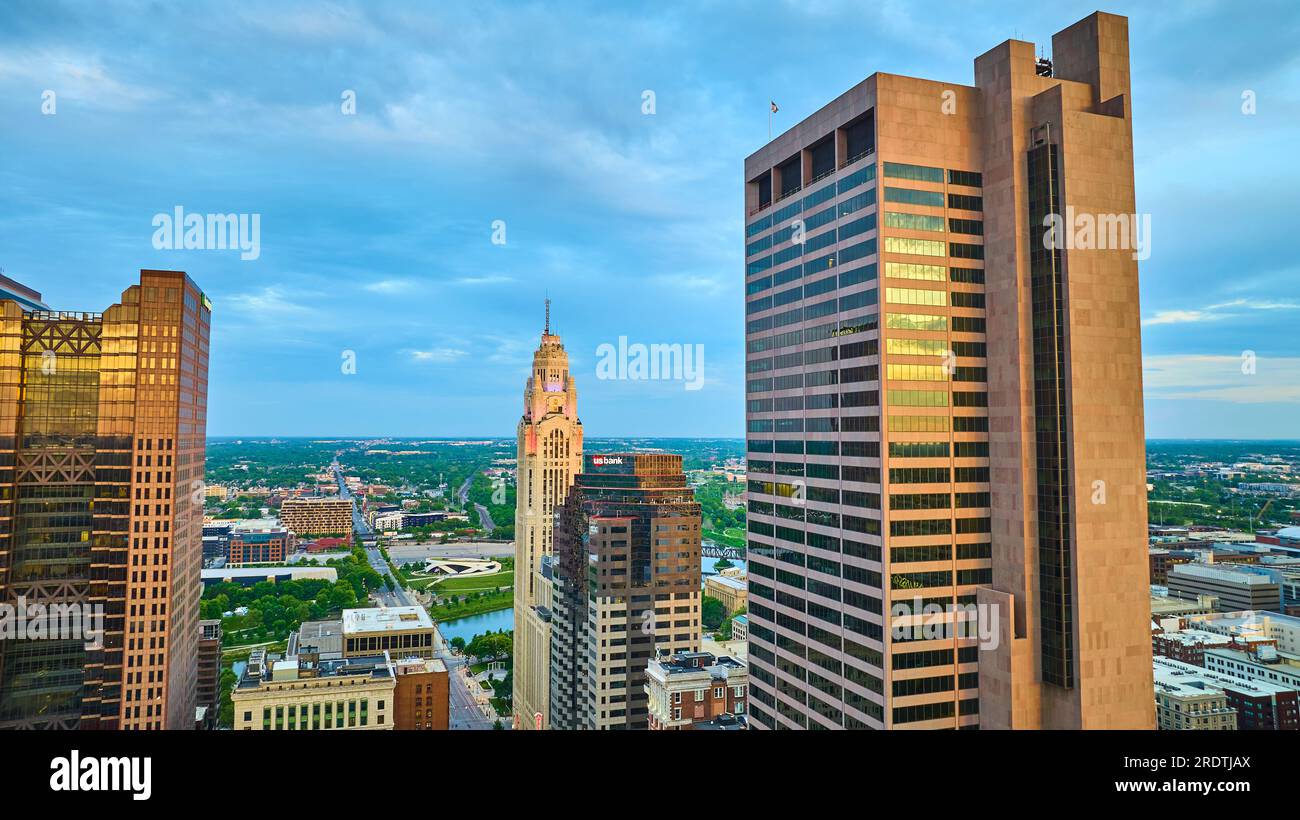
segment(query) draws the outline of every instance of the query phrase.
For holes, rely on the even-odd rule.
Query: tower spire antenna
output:
[[[550,298],[545,298],[545,318],[544,335],[550,335]]]

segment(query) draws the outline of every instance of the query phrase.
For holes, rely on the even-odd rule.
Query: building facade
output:
[[[704,594],[719,600],[725,608],[727,617],[732,616],[747,606],[747,583],[743,577],[716,575],[705,579]]]
[[[551,680],[552,727],[559,729],[647,729],[650,713],[645,689],[647,664],[655,657],[701,650],[701,509],[686,482],[680,455],[642,454],[589,455],[557,517],[552,606]]]
[[[1188,563],[1174,566],[1167,574],[1169,595],[1193,601],[1204,595],[1216,597],[1218,609],[1224,612],[1239,612],[1247,610],[1266,610],[1281,611],[1281,584],[1266,574],[1234,565],[1213,565],[1197,563]]]
[[[748,676],[745,664],[730,657],[717,657],[705,651],[651,659],[648,664],[645,688],[649,711],[648,728],[652,730],[677,730],[692,729],[726,715],[743,718],[746,712]]]
[[[1300,694],[1295,687],[1262,678],[1243,678],[1235,668],[1213,664],[1211,655],[1225,650],[1210,650],[1205,668],[1165,658],[1154,658],[1157,701],[1161,700],[1162,691],[1169,692],[1168,684],[1175,681],[1184,693],[1198,688],[1218,690],[1224,696],[1226,707],[1234,713],[1234,726],[1193,726],[1184,718],[1182,726],[1176,725],[1175,715],[1169,714],[1161,703],[1160,728],[1233,728],[1243,730],[1291,731],[1300,730]]]
[[[262,731],[345,730],[390,730],[394,728],[393,713],[395,678],[393,663],[387,653],[376,656],[329,660],[321,660],[313,654],[301,654],[280,659],[268,657],[263,649],[252,651],[243,676],[231,692],[234,709],[234,729]]]
[[[524,393],[524,412],[517,429],[517,485],[515,535],[515,640],[512,697],[515,729],[545,728],[549,725],[551,582],[541,571],[543,558],[553,553],[554,512],[563,502],[582,463],[583,433],[577,410],[578,394],[561,338],[550,331],[548,299],[545,324]]]
[[[196,707],[205,710],[203,724],[204,728],[213,728],[217,724],[220,708],[221,649],[223,633],[220,618],[199,621],[198,662],[196,692]]]
[[[386,651],[394,657],[403,659],[412,657],[433,659],[441,648],[436,626],[423,606],[403,606],[343,610],[342,617],[343,656],[347,658],[375,656]]]
[[[1157,728],[1161,730],[1237,730],[1237,711],[1230,706],[1225,691],[1204,675],[1204,670],[1191,664],[1155,658],[1153,662],[1157,719]]]
[[[307,497],[285,499],[281,505],[279,514],[282,525],[297,536],[310,535],[350,535],[353,528],[353,503],[351,499]]]
[[[370,523],[371,527],[378,532],[383,532],[399,530],[403,527],[404,514],[399,510],[393,510],[375,513]]]
[[[442,659],[415,659],[409,658],[394,662],[396,680],[394,694],[394,728],[400,730],[449,730],[449,673]]]
[[[210,301],[184,272],[141,270],[140,281],[102,314],[45,310],[29,293],[8,288],[0,297],[0,553],[0,601],[77,605],[102,613],[102,636],[0,642],[0,728],[176,729],[194,727],[197,676]]]
[[[1145,477],[1137,264],[1131,248],[1091,249],[1048,230],[1055,214],[1135,215],[1126,18],[1097,13],[1053,36],[1053,61],[1038,60],[1031,42],[1008,41],[976,59],[974,87],[876,73],[746,159],[746,299],[751,725],[763,728],[1151,728],[1154,724],[1147,600]],[[945,611],[943,630],[920,629],[923,608],[935,604]],[[995,641],[974,638],[971,619],[1000,626]]]
[[[240,566],[248,564],[278,563],[284,561],[293,551],[293,534],[286,527],[271,527],[244,529],[237,527],[232,530],[226,542],[227,566]]]

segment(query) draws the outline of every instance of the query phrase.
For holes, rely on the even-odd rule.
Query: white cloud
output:
[[[229,309],[235,317],[257,322],[276,322],[291,319],[301,319],[314,313],[311,308],[299,301],[292,301],[286,298],[283,290],[275,286],[267,286],[257,291],[232,295],[220,300],[219,305]]]
[[[1300,303],[1281,301],[1237,299],[1231,301],[1210,305],[1200,309],[1182,310],[1163,310],[1141,321],[1143,326],[1206,322],[1241,317],[1243,312],[1256,311],[1295,310],[1300,308]]]
[[[382,35],[363,14],[354,9],[332,4],[313,4],[309,7],[295,8],[269,8],[241,9],[237,12],[244,25],[261,30],[274,36],[311,43],[354,43],[358,41],[371,41]]]
[[[404,351],[413,362],[421,363],[442,364],[455,362],[468,355],[468,351],[446,347],[437,347],[425,350],[418,350],[412,349]]]
[[[502,275],[487,275],[476,277],[462,277],[454,280],[453,283],[459,285],[475,286],[482,285],[504,284],[514,282],[514,278]]]
[[[1142,320],[1142,325],[1147,326],[1196,322],[1206,321],[1218,318],[1199,310],[1167,310],[1158,312],[1153,316]]]
[[[130,110],[161,99],[162,95],[153,89],[127,83],[112,75],[97,56],[89,56],[68,50],[47,50],[0,53],[0,77],[7,81],[20,80],[54,91],[58,101],[74,101],[80,106],[113,110]],[[60,106],[59,113],[66,113],[66,109]],[[33,106],[40,105],[38,98]]]
[[[370,283],[364,286],[365,291],[383,294],[396,294],[409,292],[415,288],[416,284],[413,280],[407,279],[386,279]]]
[[[1165,355],[1144,357],[1144,388],[1148,398],[1222,401],[1245,404],[1272,403],[1300,403],[1300,357],[1280,357],[1256,356],[1252,351],[1243,351],[1241,355]]]
[[[481,360],[492,364],[516,367],[522,373],[528,373],[532,352],[540,342],[541,318],[539,311],[537,330],[536,334],[507,336],[497,335],[485,335],[476,340],[489,352]],[[570,366],[573,370],[573,358],[571,354]],[[557,329],[553,325],[552,333]]]
[[[669,290],[687,297],[717,297],[727,292],[732,288],[735,277],[721,274],[711,276],[685,273],[664,273],[655,275],[650,280]]]

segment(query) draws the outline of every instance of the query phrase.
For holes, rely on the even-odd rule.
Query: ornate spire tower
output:
[[[577,388],[569,371],[567,354],[558,335],[552,335],[550,325],[550,299],[546,300],[544,328],[524,394],[524,411],[517,430],[517,505],[515,525],[515,642],[513,684],[514,722],[516,728],[543,728],[548,724],[551,590],[549,568],[542,561],[553,553],[553,522],[555,510],[562,505],[575,476],[582,470],[582,426],[577,414]]]

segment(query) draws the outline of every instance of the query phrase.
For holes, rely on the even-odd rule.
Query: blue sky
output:
[[[588,435],[741,435],[743,430],[742,159],[766,141],[768,99],[779,101],[778,132],[877,70],[970,84],[974,57],[1010,37],[1048,44],[1052,33],[1095,10],[1093,3],[1005,4],[893,2],[681,3],[66,3],[8,0],[0,11],[0,264],[60,309],[101,310],[147,267],[186,269],[214,300],[209,432],[214,435],[508,435],[514,430],[546,292],[572,360]],[[1292,3],[1146,3],[1106,5],[1130,17],[1138,209],[1152,215],[1153,254],[1141,267],[1148,437],[1300,437],[1300,266],[1292,252],[1300,136],[1300,13]],[[190,212],[261,214],[260,258],[246,262],[233,251],[157,250],[151,219],[179,205]],[[597,347],[628,341],[703,345],[705,384],[597,379]],[[340,112],[345,90],[356,92],[356,115]],[[55,90],[56,114],[42,114],[42,93]],[[1256,114],[1241,113],[1244,91],[1254,92]],[[356,374],[341,372],[345,350],[356,355]],[[642,114],[645,90],[655,92],[655,114]],[[1245,350],[1255,354],[1254,374],[1240,372]],[[505,224],[505,244],[492,243],[495,220]]]

